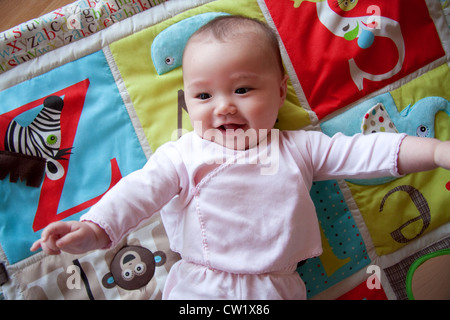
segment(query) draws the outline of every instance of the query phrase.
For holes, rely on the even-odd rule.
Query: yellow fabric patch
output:
[[[410,104],[413,105],[423,98],[431,96],[439,96],[450,101],[450,69],[447,64],[443,64],[397,89],[392,91],[391,94],[398,108],[402,108],[399,111],[406,107]]]

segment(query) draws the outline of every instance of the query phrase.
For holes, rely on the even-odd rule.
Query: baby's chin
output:
[[[234,150],[245,150],[253,148],[257,146],[262,141],[266,139],[268,134],[271,131],[266,129],[257,130],[250,128],[238,128],[234,129],[230,128],[225,129],[220,127],[206,130],[201,136],[205,139],[220,145],[226,148]]]

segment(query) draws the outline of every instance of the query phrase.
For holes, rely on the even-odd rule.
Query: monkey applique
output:
[[[139,246],[126,246],[117,252],[112,261],[110,267],[110,272],[103,276],[102,283],[105,288],[112,288],[117,285],[126,290],[135,290],[143,287],[147,285],[153,277],[156,266],[162,266],[166,261],[166,256],[164,252],[158,251],[154,253],[146,248]]]

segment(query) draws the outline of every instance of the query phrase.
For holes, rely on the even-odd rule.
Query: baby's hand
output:
[[[435,150],[434,159],[437,166],[450,170],[450,141],[445,141],[439,143]]]
[[[110,239],[104,230],[95,224],[90,222],[68,221],[67,222],[59,221],[60,222],[55,222],[46,227],[42,233],[41,238],[34,243],[30,249],[32,251],[36,251],[40,246],[45,253],[52,255],[59,254],[63,251],[73,254],[80,254],[92,250],[102,248],[110,243]]]
[[[450,170],[450,141],[441,141],[437,139],[429,138],[422,138],[410,136],[406,136],[401,145],[398,161],[398,167],[399,173],[403,174],[431,170],[440,167]]]

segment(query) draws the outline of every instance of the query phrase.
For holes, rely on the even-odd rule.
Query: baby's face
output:
[[[265,49],[250,41],[240,38],[225,42],[218,41],[211,36],[203,36],[196,38],[188,44],[183,61],[183,75],[186,105],[194,129],[202,138],[213,141],[231,149],[245,149],[253,147],[266,138],[267,134],[273,127],[276,121],[279,109],[283,104],[286,94],[286,86],[287,76],[282,75],[273,53],[269,49]]]

